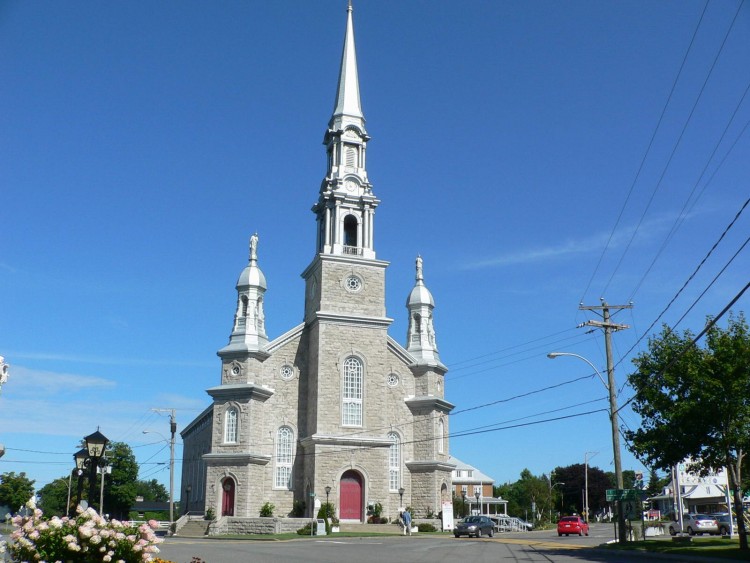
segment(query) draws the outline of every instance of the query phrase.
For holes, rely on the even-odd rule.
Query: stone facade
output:
[[[422,258],[417,257],[415,283],[407,300],[409,324],[405,347],[389,336],[385,300],[387,262],[377,259],[374,244],[374,213],[378,204],[367,176],[365,156],[368,137],[359,103],[352,18],[350,5],[335,109],[325,136],[329,164],[314,211],[317,219],[317,253],[302,274],[305,283],[304,322],[269,342],[265,330],[266,279],[259,266],[258,235],[251,236],[249,262],[237,280],[237,305],[228,345],[217,352],[221,360],[220,384],[206,390],[214,403],[182,432],[185,455],[183,462],[183,498],[193,511],[210,510],[219,518],[212,531],[231,532],[279,528],[259,516],[264,503],[274,504],[274,514],[312,516],[320,502],[330,501],[339,518],[365,522],[374,505],[382,505],[382,516],[396,518],[400,506],[412,506],[416,516],[439,512],[442,500],[450,500],[451,482],[447,415],[454,407],[444,399],[444,376],[447,370],[439,359],[433,318],[434,300],[424,283]],[[188,486],[193,493],[185,499]]]

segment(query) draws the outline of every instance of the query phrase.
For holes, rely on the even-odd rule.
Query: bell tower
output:
[[[347,10],[347,23],[334,109],[323,141],[327,154],[327,172],[322,182],[318,201],[312,209],[316,215],[318,227],[317,253],[354,256],[375,259],[374,238],[374,211],[380,202],[373,194],[366,170],[366,148],[369,140],[361,107],[351,3]]]

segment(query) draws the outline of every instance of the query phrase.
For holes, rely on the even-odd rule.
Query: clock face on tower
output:
[[[354,180],[350,179],[345,181],[345,186],[346,190],[350,192],[351,192],[355,191],[358,187],[358,183]]]

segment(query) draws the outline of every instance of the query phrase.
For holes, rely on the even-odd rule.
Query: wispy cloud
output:
[[[176,359],[154,359],[123,357],[110,357],[79,355],[63,354],[40,352],[27,352],[21,351],[5,350],[6,361],[18,359],[38,360],[62,362],[74,362],[105,365],[166,366],[201,367],[213,367],[215,363],[207,361],[188,361]]]
[[[112,380],[100,377],[65,373],[31,369],[20,366],[11,366],[11,377],[7,385],[11,385],[21,390],[33,389],[36,394],[54,394],[63,390],[70,391],[109,388],[113,387],[117,384]]]
[[[466,263],[460,267],[465,270],[471,270],[527,264],[531,264],[601,251],[607,244],[609,237],[609,232],[601,232],[590,236],[578,239],[569,239],[564,242],[547,246],[533,247],[477,261]],[[664,233],[667,227],[673,224],[676,217],[676,213],[662,215],[642,223],[634,240],[639,244],[650,241]],[[632,225],[627,227],[622,227],[613,235],[608,247],[610,251],[621,248],[630,241],[636,227]]]

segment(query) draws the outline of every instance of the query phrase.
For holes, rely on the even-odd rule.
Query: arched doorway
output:
[[[363,483],[361,475],[357,471],[349,470],[342,475],[340,482],[340,520],[354,520],[361,521],[363,514]]]
[[[222,482],[222,507],[221,516],[234,516],[235,485],[234,480],[228,477]]]

